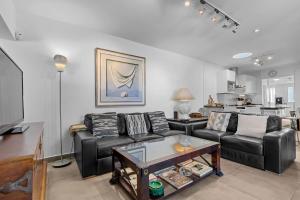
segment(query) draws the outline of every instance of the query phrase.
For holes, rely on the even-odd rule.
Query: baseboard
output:
[[[55,155],[57,156],[48,157],[44,159],[49,163],[53,162],[60,159],[62,157],[59,155]],[[68,154],[64,154],[62,155],[63,159],[70,158],[74,158],[74,153],[70,153]]]

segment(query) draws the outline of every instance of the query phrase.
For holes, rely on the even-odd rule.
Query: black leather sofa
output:
[[[134,136],[128,136],[125,119],[125,114],[119,112],[118,117],[118,127],[119,137],[111,137],[103,138],[99,139],[91,134],[91,132],[87,131],[80,131],[75,134],[74,139],[74,146],[75,158],[79,168],[81,174],[83,178],[90,176],[103,174],[112,171],[112,147],[120,146],[125,145],[132,143],[155,139],[173,135],[181,134],[185,134],[185,128],[179,126],[175,123],[169,122],[170,131],[158,134],[152,133],[151,123],[147,114],[148,113],[144,113],[144,117],[145,119],[148,132],[147,134],[142,134]],[[85,120],[85,124],[88,126],[89,120]],[[86,114],[86,119],[88,116]]]
[[[265,136],[261,139],[239,135],[235,135],[238,124],[238,114],[232,112],[226,132],[212,130],[206,129],[206,123],[199,126],[194,126],[191,135],[195,137],[216,141],[221,143],[221,154],[223,158],[228,159],[243,164],[265,170],[271,171],[280,174],[296,159],[296,150],[295,131],[287,128],[282,129],[281,118],[276,116],[269,116],[267,123],[267,128]]]

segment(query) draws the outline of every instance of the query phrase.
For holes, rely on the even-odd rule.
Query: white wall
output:
[[[4,24],[5,22],[6,27],[5,26],[1,26],[1,28],[6,28],[7,27],[11,36],[13,36],[10,38],[14,38],[15,37],[16,25],[16,20],[15,15],[16,13],[14,5],[11,0],[1,0],[0,3],[0,16],[3,20]],[[0,31],[2,33],[5,31]]]
[[[0,40],[0,45],[15,61],[20,66],[24,72],[24,87],[25,121],[45,121],[45,126],[44,139],[46,156],[51,156],[59,154],[58,99],[58,76],[53,65],[53,56],[56,54],[62,54],[69,58],[69,62],[68,66],[62,77],[62,95],[63,129],[64,153],[70,152],[72,141],[67,132],[69,125],[82,121],[85,114],[92,112],[105,112],[110,111],[123,112],[148,111],[161,110],[165,111],[168,117],[172,116],[174,103],[171,98],[175,90],[181,87],[188,87],[196,98],[193,104],[193,111],[197,111],[203,104],[203,99],[207,99],[207,94],[212,94],[216,93],[216,80],[213,72],[217,66],[205,62],[123,39],[104,34],[92,29],[76,26],[35,16],[29,14],[19,13],[17,24],[19,30],[24,34],[24,41],[18,41]],[[116,107],[111,107],[95,108],[95,57],[94,52],[95,48],[102,48],[134,55],[146,57],[146,106]]]

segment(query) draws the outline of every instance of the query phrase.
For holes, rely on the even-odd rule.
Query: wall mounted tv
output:
[[[4,51],[0,46],[0,135],[11,130],[15,126],[24,120],[24,113],[23,92],[23,72],[16,64]]]

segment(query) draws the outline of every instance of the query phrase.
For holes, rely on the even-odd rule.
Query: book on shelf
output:
[[[213,170],[213,168],[205,164],[198,161],[192,160],[190,161],[192,162],[189,162],[182,166],[184,168],[191,171],[194,174],[200,177],[203,177],[208,174],[212,172]]]
[[[159,176],[161,173],[175,169],[176,169],[176,166],[173,165],[173,166],[168,167],[158,171],[154,172],[154,175]]]
[[[137,190],[137,174],[130,168],[126,168],[121,170],[121,174],[123,178],[133,189],[136,194]],[[149,182],[152,181],[156,180],[159,178],[152,173],[150,174],[149,175]]]
[[[194,181],[190,178],[185,176],[183,176],[178,172],[173,169],[171,169],[171,170],[163,172],[158,176],[161,178],[177,189],[179,189],[193,182]]]

